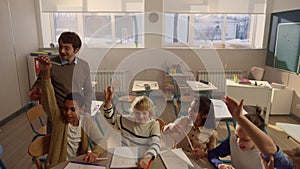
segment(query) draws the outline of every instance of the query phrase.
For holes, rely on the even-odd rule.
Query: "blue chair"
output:
[[[174,95],[172,97],[172,101],[176,118],[181,118],[179,117],[188,115],[188,109],[190,105],[193,100],[194,96],[189,93],[182,95],[178,85],[174,79]]]
[[[26,112],[27,118],[30,124],[32,130],[35,134],[36,135],[32,138],[32,142],[36,140],[39,137],[48,135],[47,134],[47,126],[45,121],[47,116],[44,111],[41,104],[37,105],[33,102],[29,102],[26,106]],[[39,160],[42,162],[46,161],[46,158],[41,157]],[[31,159],[34,160],[34,158]]]
[[[3,148],[0,144],[0,166],[2,169],[6,169],[6,167],[1,159],[1,157],[3,152]]]
[[[43,169],[43,167],[41,159],[45,159],[42,156],[46,155],[48,153],[49,149],[51,135],[45,135],[47,136],[42,136],[38,137],[33,141],[31,143],[28,148],[28,153],[34,160],[37,168],[39,169]]]
[[[227,130],[227,134],[228,133],[226,138],[222,140],[218,140],[218,142],[224,142],[228,137],[229,139],[231,135],[230,124],[231,123],[232,123],[234,128],[236,127],[236,121],[233,119],[222,119],[218,122],[225,122]]]

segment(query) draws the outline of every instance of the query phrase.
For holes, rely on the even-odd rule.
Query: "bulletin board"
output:
[[[275,67],[281,69],[285,70],[299,73],[299,64],[300,44],[300,23],[280,23],[279,25],[278,23],[277,34],[277,38],[275,50]]]

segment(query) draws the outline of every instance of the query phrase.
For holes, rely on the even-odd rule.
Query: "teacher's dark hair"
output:
[[[74,48],[74,50],[77,48],[81,48],[82,43],[80,37],[74,32],[63,32],[60,36],[58,40],[59,43],[71,43],[73,48]]]

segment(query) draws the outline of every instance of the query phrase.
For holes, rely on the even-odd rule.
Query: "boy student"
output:
[[[80,37],[76,33],[72,32],[63,32],[60,36],[58,40],[59,44],[59,55],[51,59],[51,61],[58,64],[52,64],[52,67],[50,71],[51,78],[51,82],[54,88],[56,100],[59,107],[63,108],[64,103],[64,99],[66,95],[72,92],[76,92],[84,94],[85,108],[86,112],[90,112],[90,108],[92,100],[93,95],[93,91],[90,76],[90,70],[89,66],[87,62],[81,59],[76,56],[80,49],[82,44]],[[38,77],[28,94],[32,100],[40,100],[41,96],[40,85],[41,87],[41,73]]]
[[[246,129],[243,128],[243,121],[237,120],[237,124],[235,130],[235,135],[227,139],[214,149],[208,152],[208,160],[216,167],[220,169],[262,169],[264,168],[260,158],[259,151],[255,143],[251,138]],[[263,118],[257,114],[247,114],[242,118],[247,119],[248,123],[251,123],[253,127],[254,127],[258,130],[264,131],[265,126]],[[236,119],[236,115],[237,108],[233,107],[232,102],[231,104],[232,99],[227,96],[224,100],[232,116]],[[226,164],[221,161],[218,157],[226,157],[227,155],[231,155],[231,164]],[[238,111],[242,116],[242,105]]]
[[[163,132],[165,134],[169,134],[175,139],[175,143],[179,142],[176,147],[181,148],[185,151],[193,153],[196,158],[207,156],[207,151],[212,149],[216,147],[217,143],[217,132],[213,129],[215,129],[215,121],[213,107],[210,99],[201,95],[199,98],[194,98],[188,110],[188,116],[183,116],[172,123],[170,123],[164,127]]]
[[[112,99],[113,93],[112,88],[110,85],[104,92],[104,103],[101,108],[101,110],[104,114],[105,118],[113,124],[120,130],[122,137],[121,141],[123,146],[139,147],[146,151],[141,159],[137,164],[142,168],[147,168],[150,164],[151,160],[155,159],[160,150],[160,131],[159,122],[154,119],[150,118],[154,116],[155,112],[153,103],[148,96],[140,96],[135,98],[131,105],[130,110],[129,108],[130,115],[125,116],[121,115],[115,115],[115,112],[113,110]]]
[[[294,165],[292,161],[292,160],[287,157],[282,151],[279,146],[277,146],[269,136],[262,131],[260,130],[254,125],[242,114],[243,100],[239,103],[235,100],[229,97],[225,97],[224,100],[232,116],[241,126],[253,141],[258,149],[260,150],[261,154],[262,160],[266,168],[267,169],[275,168],[280,169],[300,169],[300,149],[296,149],[292,151],[291,155],[294,162]]]
[[[49,150],[46,164],[46,168],[49,168],[60,163],[73,158],[79,155],[87,153],[85,160],[87,162],[94,162],[98,156],[105,152],[106,144],[105,140],[100,133],[93,121],[90,117],[81,116],[80,114],[84,112],[84,100],[82,96],[78,93],[71,93],[65,97],[64,102],[63,109],[59,109],[57,105],[53,87],[51,80],[50,70],[52,66],[50,59],[45,56],[38,58],[41,63],[42,87],[42,105],[49,119],[53,123]],[[89,141],[91,138],[93,142],[93,146],[91,151],[89,151]]]

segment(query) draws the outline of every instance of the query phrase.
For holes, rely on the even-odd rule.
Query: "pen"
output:
[[[107,167],[105,165],[101,164],[97,164],[84,162],[74,161],[70,161],[70,163],[80,164],[85,165],[89,165],[98,166],[102,166]]]

